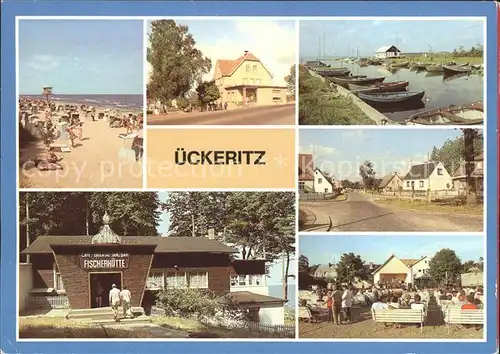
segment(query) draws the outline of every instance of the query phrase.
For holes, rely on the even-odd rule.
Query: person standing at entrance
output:
[[[118,310],[120,303],[120,291],[116,286],[114,283],[109,293],[109,301],[110,305],[111,305],[115,320],[118,320]]]
[[[128,290],[126,286],[123,286],[123,290],[120,292],[120,296],[122,304],[123,310],[123,314],[125,318],[129,318],[133,317],[131,309],[131,294],[129,290]]]
[[[96,305],[98,308],[102,307],[102,300],[104,293],[104,289],[101,283],[99,282],[97,283],[96,294]]]

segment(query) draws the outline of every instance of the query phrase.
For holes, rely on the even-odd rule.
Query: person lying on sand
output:
[[[47,154],[37,156],[31,159],[37,169],[41,171],[62,170],[63,168],[61,164],[59,163],[62,159],[63,158],[58,158],[56,154],[52,152],[45,153]]]

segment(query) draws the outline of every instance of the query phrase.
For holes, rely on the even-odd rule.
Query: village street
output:
[[[379,206],[369,198],[358,193],[349,193],[346,201],[300,201],[300,209],[306,218],[302,231],[312,232],[317,231],[322,232],[329,231],[333,232],[340,231],[372,231],[376,232],[389,231],[399,232],[414,231],[432,232],[437,231],[460,232],[483,232],[483,217],[474,215],[454,214],[440,214],[409,210],[402,210]]]
[[[225,111],[202,112],[180,113],[174,113],[167,115],[156,116],[152,115],[147,115],[147,124],[150,125],[295,125],[295,104],[287,104],[285,105],[267,106],[255,107],[243,109],[243,108]]]

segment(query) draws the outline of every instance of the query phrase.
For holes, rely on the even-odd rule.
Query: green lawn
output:
[[[413,202],[409,199],[398,199],[396,198],[392,199],[386,198],[384,199],[377,199],[375,203],[383,205],[396,208],[413,210],[420,211],[439,213],[453,213],[458,214],[479,215],[483,215],[483,204],[468,205],[441,205],[433,202],[429,203],[423,200],[414,200]]]
[[[335,93],[329,86],[329,84],[321,79],[310,74],[307,68],[300,66],[299,71],[299,124],[304,125],[373,125],[376,123],[370,119],[349,99]]]
[[[454,57],[451,55],[445,55],[433,54],[435,55],[430,55],[426,57],[422,55],[420,56],[407,56],[402,58],[394,59],[389,60],[392,63],[396,63],[408,61],[413,62],[420,62],[434,64],[444,64],[450,62],[455,62],[458,64],[470,63],[475,65],[484,64],[484,57]]]

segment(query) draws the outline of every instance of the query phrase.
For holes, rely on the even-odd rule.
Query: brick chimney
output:
[[[249,52],[250,51],[246,50],[244,52],[244,56],[246,56]]]

